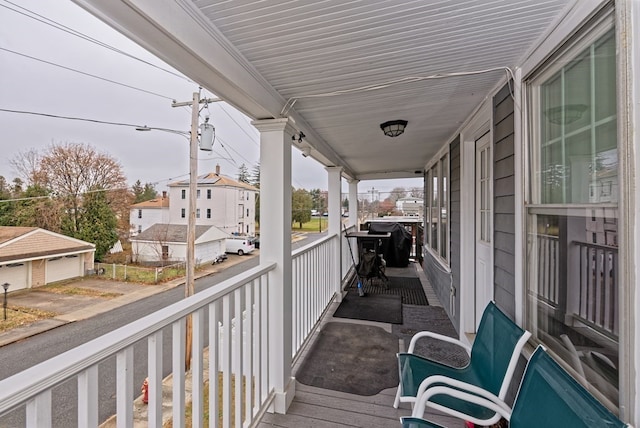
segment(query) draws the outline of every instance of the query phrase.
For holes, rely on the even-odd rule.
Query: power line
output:
[[[137,57],[124,51],[85,34],[72,28],[62,24],[35,12],[29,9],[16,4],[8,0],[4,0],[5,2],[36,16],[33,16],[2,4],[0,6],[31,19],[79,38],[105,48],[113,51],[122,55],[140,62],[192,83],[195,83],[185,76],[159,66],[150,62]]]
[[[131,89],[163,98],[173,101],[176,99],[171,97],[170,97],[151,91],[139,88],[134,86],[119,82],[96,75],[82,71],[69,67],[49,61],[45,60],[25,54],[5,48],[1,47],[0,46],[0,50],[30,59],[36,61],[77,73],[104,81]]]
[[[245,133],[249,138],[252,143],[258,147],[259,147],[259,145],[254,139],[255,136],[250,135],[246,130],[246,129],[239,124],[224,107],[224,105],[220,104],[220,107],[227,116]]]
[[[95,119],[91,119],[75,117],[57,115],[37,112],[17,110],[8,109],[0,108],[0,112],[5,112],[19,114],[24,114],[47,117],[60,119],[82,121],[86,122],[104,124],[120,126],[138,128],[144,128],[140,125],[126,123],[105,121]]]

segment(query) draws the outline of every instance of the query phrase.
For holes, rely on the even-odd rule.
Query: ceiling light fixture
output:
[[[404,133],[405,128],[408,122],[405,120],[392,120],[381,124],[380,127],[383,130],[384,134],[390,137],[396,137]]]

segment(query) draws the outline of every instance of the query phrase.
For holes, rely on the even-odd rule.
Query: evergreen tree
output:
[[[79,239],[89,242],[96,244],[95,258],[100,262],[103,258],[117,241],[118,237],[116,229],[118,224],[116,215],[110,207],[107,199],[106,192],[102,191],[87,192],[83,198],[83,204],[82,208],[83,214],[81,217],[80,226],[73,236]]]
[[[259,163],[255,165],[254,165],[252,169],[252,173],[250,179],[249,184],[257,188],[260,188],[260,165]]]
[[[241,182],[250,184],[251,182],[248,169],[246,165],[243,162],[238,169],[238,173],[237,180]]]
[[[143,187],[139,179],[132,187],[132,192],[134,196],[133,204],[146,201],[154,199],[157,197],[157,192],[153,184],[147,182]]]

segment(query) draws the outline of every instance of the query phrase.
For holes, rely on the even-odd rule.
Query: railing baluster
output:
[[[79,374],[77,379],[78,387],[78,426],[87,427],[98,427],[98,366],[94,365]]]
[[[183,318],[173,323],[172,330],[173,335],[172,340],[172,354],[173,386],[173,428],[183,428],[185,424],[185,360],[186,338],[185,329],[186,319]]]
[[[191,365],[192,379],[192,428],[202,428],[203,424],[204,407],[204,378],[203,374],[204,370],[203,354],[204,346],[204,310],[201,308],[192,314],[193,335],[192,348],[192,361]]]
[[[117,428],[129,428],[133,427],[133,400],[134,396],[133,389],[133,347],[128,347],[117,353],[116,374],[117,390],[116,394],[117,406]]]
[[[222,388],[222,401],[223,427],[227,428],[231,428],[232,424],[231,415],[231,399],[233,391],[231,387],[232,359],[231,348],[232,338],[232,308],[230,295],[223,296],[223,305],[222,346],[222,373],[223,377]]]
[[[148,387],[149,391],[148,414],[148,424],[152,427],[162,427],[162,373],[163,355],[162,351],[163,345],[163,340],[162,329],[149,336],[147,344],[148,352]]]
[[[245,408],[245,421],[253,420],[253,406],[252,404],[254,400],[253,395],[254,386],[253,371],[253,349],[254,345],[253,328],[254,309],[253,298],[253,293],[254,283],[253,281],[245,285],[244,296],[245,304],[244,304],[246,316],[245,323],[245,351],[244,355],[245,359],[244,366],[245,380],[245,392],[244,396]]]
[[[50,428],[52,425],[52,404],[51,400],[52,394],[50,389],[39,394],[34,398],[28,401],[26,407],[26,427]]]
[[[243,323],[242,290],[237,288],[234,293],[234,316],[235,320],[234,331],[234,339],[233,360],[235,363],[235,389],[234,393],[235,401],[235,427],[242,427],[242,415],[243,403],[242,399],[243,375]]]
[[[219,356],[220,348],[220,323],[220,305],[218,301],[209,304],[209,398],[209,417],[210,421],[209,424],[211,427],[218,426],[218,416],[220,409],[218,402],[219,388],[218,383],[220,364]]]

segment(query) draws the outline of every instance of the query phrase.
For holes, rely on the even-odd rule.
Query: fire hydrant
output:
[[[145,379],[142,384],[141,391],[142,395],[142,399],[143,403],[148,404],[148,389],[149,391],[148,382],[148,378],[145,378]]]

